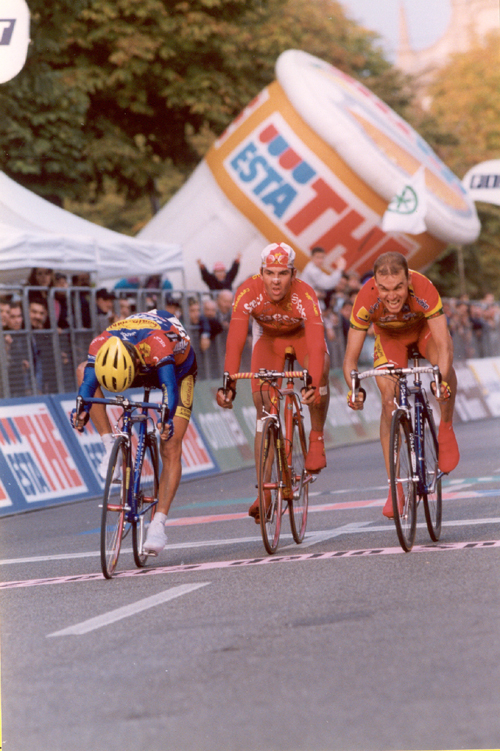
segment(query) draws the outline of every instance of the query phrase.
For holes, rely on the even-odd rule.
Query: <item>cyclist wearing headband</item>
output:
[[[282,370],[284,366],[286,349],[292,347],[301,366],[307,368],[312,378],[311,388],[303,392],[303,403],[309,406],[311,418],[311,430],[309,438],[309,449],[306,460],[306,469],[310,472],[317,473],[326,466],[323,431],[329,403],[329,357],[325,341],[324,328],[320,307],[314,290],[307,284],[296,278],[295,251],[286,243],[272,243],[262,250],[260,273],[246,280],[237,290],[228,335],[224,370],[230,373],[238,373],[242,353],[248,333],[249,322],[252,318],[253,348],[251,370],[256,371],[262,368]],[[261,384],[256,380],[252,380],[253,400],[257,410],[257,425],[255,443],[255,455],[258,462],[264,410],[269,408],[266,388],[261,394]],[[217,403],[224,408],[231,408],[236,393],[234,381],[225,394],[222,388],[217,392]],[[258,500],[250,508],[249,513],[259,523]]]

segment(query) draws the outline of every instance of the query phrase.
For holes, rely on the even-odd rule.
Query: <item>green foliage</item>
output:
[[[482,43],[465,53],[455,55],[448,65],[440,71],[434,81],[430,91],[432,99],[427,123],[436,128],[433,146],[441,157],[454,172],[461,177],[472,167],[486,160],[498,158],[500,151],[500,38],[498,33],[493,33]],[[476,242],[463,249],[465,290],[460,289],[459,271],[456,262],[457,252],[452,248],[447,250],[429,272],[444,295],[455,295],[460,291],[465,291],[471,298],[480,297],[491,291],[498,300],[500,285],[500,207],[487,204],[477,204],[481,226],[481,234]]]
[[[24,71],[0,89],[0,105],[6,117],[0,129],[0,168],[36,192],[98,204],[112,190],[133,201],[158,194],[158,179],[168,172],[171,186],[194,168],[205,148],[265,85],[273,81],[276,58],[287,48],[301,48],[323,58],[359,78],[401,112],[409,101],[399,76],[376,46],[376,35],[362,29],[346,17],[336,0],[169,0],[31,0],[31,48]]]

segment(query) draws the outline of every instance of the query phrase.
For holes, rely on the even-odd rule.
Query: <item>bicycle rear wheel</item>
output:
[[[429,534],[432,540],[438,542],[441,532],[442,510],[442,497],[441,478],[438,479],[439,470],[438,467],[438,446],[436,430],[432,413],[429,413],[423,416],[423,452],[425,471],[425,477],[426,491],[423,496],[424,507],[426,522]]]
[[[143,464],[141,470],[140,482],[137,497],[137,507],[136,512],[139,518],[132,524],[132,542],[134,561],[137,567],[143,567],[149,555],[143,552],[143,545],[146,538],[147,529],[154,515],[158,498],[159,474],[158,449],[155,437],[148,435],[145,439],[146,443]]]
[[[390,479],[394,520],[400,545],[408,553],[413,545],[415,539],[417,514],[415,486],[413,475],[413,468],[410,438],[411,425],[405,412],[401,410],[396,410],[392,419],[390,437]]]
[[[108,468],[104,491],[101,519],[100,548],[101,567],[104,577],[110,579],[115,571],[119,556],[124,529],[127,506],[127,488],[126,484],[128,456],[129,450],[126,439],[119,436],[115,441],[110,458]]]
[[[263,427],[258,474],[259,508],[261,532],[265,548],[269,554],[273,554],[278,546],[281,526],[282,508],[282,478],[280,450],[278,439],[278,429],[274,420],[269,418],[264,421]]]
[[[307,525],[308,499],[309,484],[306,478],[305,461],[307,453],[307,447],[305,434],[302,417],[297,408],[293,418],[292,449],[291,456],[292,460],[291,471],[291,476],[293,495],[293,500],[288,501],[290,523],[293,539],[298,545],[303,541]]]

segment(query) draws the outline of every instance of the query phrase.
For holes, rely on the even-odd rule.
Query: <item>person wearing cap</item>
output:
[[[246,339],[250,318],[252,323],[253,347],[251,369],[254,373],[261,368],[283,370],[286,349],[292,346],[301,366],[308,369],[312,379],[311,388],[302,392],[302,401],[309,406],[312,422],[305,468],[312,473],[317,473],[326,466],[323,431],[329,403],[329,358],[320,306],[314,290],[307,284],[296,278],[296,270],[294,266],[295,251],[286,243],[272,243],[262,250],[260,273],[246,280],[237,290],[228,335],[224,370],[230,374],[238,372],[242,353]],[[259,457],[262,422],[265,409],[269,408],[268,399],[262,395],[258,380],[252,380],[253,399],[257,412],[257,425],[255,443],[255,457]],[[224,408],[231,408],[236,393],[234,381],[230,383],[226,393],[222,388],[217,391],[217,403]],[[249,515],[259,522],[258,500],[249,508]]]
[[[205,282],[211,291],[216,291],[226,289],[231,290],[235,278],[239,270],[241,254],[238,254],[232,264],[229,270],[227,270],[225,264],[221,262],[215,262],[212,273],[208,271],[206,267],[200,259],[197,260],[203,281]]]
[[[71,424],[76,431],[83,432],[89,416],[104,445],[104,452],[98,473],[105,479],[115,437],[104,405],[85,401],[95,395],[103,398],[103,388],[112,392],[122,392],[130,388],[149,386],[162,391],[161,403],[165,410],[163,422],[156,423],[160,433],[160,452],[162,463],[156,512],[149,526],[143,549],[152,555],[158,555],[167,543],[165,523],[182,475],[182,444],[190,421],[197,370],[196,356],[187,333],[177,318],[163,310],[154,310],[138,313],[110,325],[90,343],[87,361],[77,367],[78,395],[83,401],[83,409],[74,409],[71,414]]]

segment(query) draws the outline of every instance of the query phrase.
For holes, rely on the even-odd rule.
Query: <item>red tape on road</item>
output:
[[[401,547],[377,548],[341,551],[331,551],[319,553],[307,553],[282,556],[278,555],[246,559],[188,564],[150,568],[134,569],[117,573],[114,578],[121,578],[201,571],[249,566],[331,559],[368,557],[405,554]],[[7,582],[0,583],[0,589],[10,589],[57,584],[94,581],[104,578],[101,572],[81,575]],[[495,548],[500,547],[500,540],[488,541],[443,543],[415,546],[412,550],[411,554],[453,551],[457,550]]]

